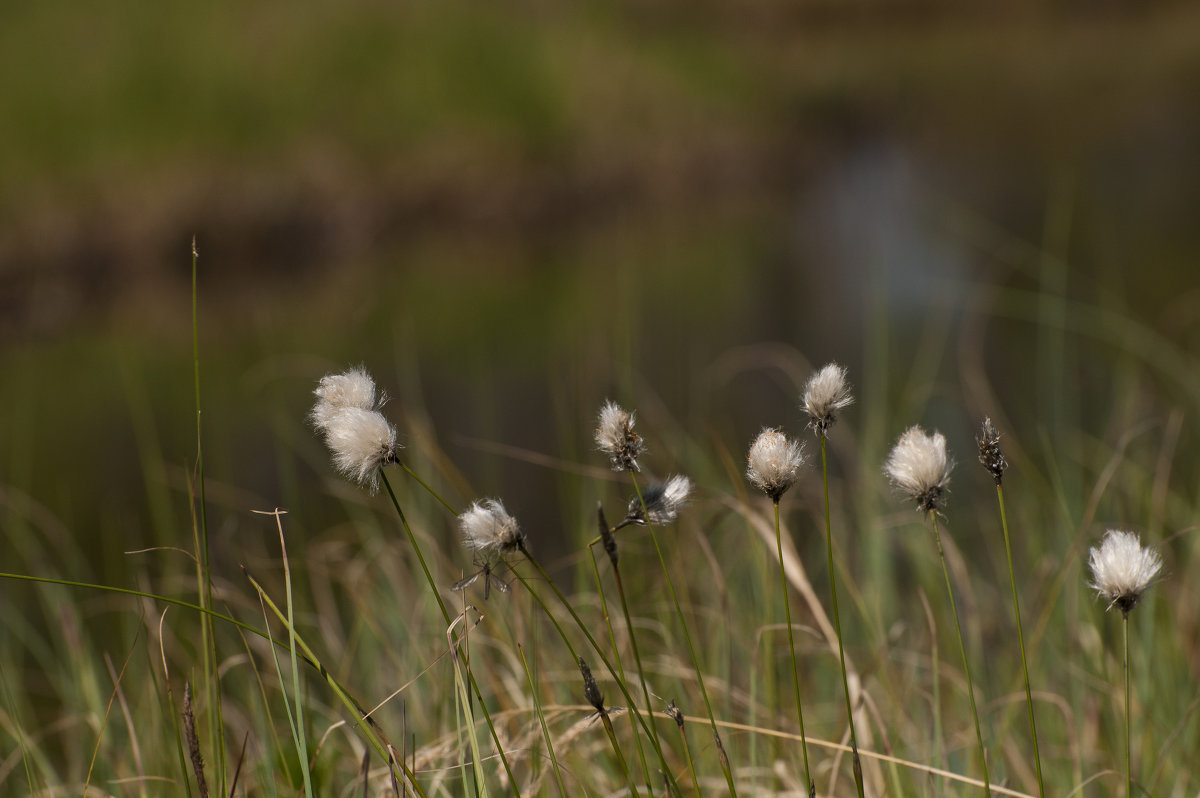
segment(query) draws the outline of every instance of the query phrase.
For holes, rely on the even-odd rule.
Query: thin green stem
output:
[[[285,598],[289,639],[289,650],[295,711],[294,721],[289,715],[301,765],[301,770],[306,796],[312,798],[314,794],[311,776],[311,763],[309,759],[303,712],[303,694],[301,690],[300,671],[298,663],[294,617],[294,607],[291,574],[280,511],[276,510],[274,515],[279,533],[285,584]],[[276,669],[279,670],[278,661],[276,656]]]
[[[608,604],[602,584],[595,555],[594,549],[589,545],[588,550],[604,617],[620,678],[624,681],[626,678],[608,608]],[[647,791],[653,796],[653,790],[650,780],[649,768],[645,756],[636,720],[632,715],[637,709],[630,707],[630,721]],[[648,710],[652,712],[647,694],[646,701]],[[629,631],[632,638],[633,632],[632,625],[628,625]],[[643,677],[642,685],[645,690],[645,682]],[[641,667],[638,661],[639,677]],[[628,624],[628,613],[626,613],[626,620]],[[617,577],[619,583],[619,571]]]
[[[673,585],[663,552],[658,540],[639,484],[635,473],[630,470],[630,476],[639,500],[649,533],[654,545],[663,571],[669,594],[672,599],[686,642],[693,667],[710,722],[713,735],[721,751],[720,737],[709,697],[704,682],[699,660],[688,629],[676,591]],[[732,773],[726,758],[721,756],[721,764],[730,794],[736,798],[737,793]]]
[[[210,548],[207,521],[202,435],[202,422],[198,328],[198,250],[193,236],[192,245],[192,313],[193,369],[196,419],[196,470],[199,508],[198,553],[198,567],[201,586],[201,604],[210,610],[213,605],[213,585],[210,564]],[[210,706],[209,720],[210,744],[217,752],[219,794],[224,794],[226,787],[226,768],[223,738],[223,723],[219,673],[216,668],[216,647],[211,620],[208,616],[201,616],[201,627],[205,684]]]
[[[678,791],[678,785],[669,767],[657,738],[650,734],[649,726],[636,708],[636,704],[627,687],[614,668],[609,659],[567,599],[538,561],[532,555],[524,543],[519,543],[519,550],[538,573],[541,578],[551,589],[572,618],[608,671],[634,715],[652,741],[664,772],[673,788]],[[528,579],[518,571],[513,571],[529,593],[542,608],[544,613],[558,632],[574,659],[578,659],[574,647],[540,595],[532,589]]]
[[[801,740],[806,781],[810,796],[815,795],[815,784],[811,776],[808,754],[798,670],[790,610],[790,602],[782,549],[778,501],[773,502],[775,530],[780,571],[780,578],[785,607],[785,619],[791,659],[791,665]]]
[[[564,798],[568,795],[563,782],[560,767],[554,751],[553,744],[534,682],[524,651],[524,647],[518,643],[517,648],[532,694],[536,713],[550,760],[560,795]]]
[[[395,748],[383,734],[381,729],[367,716],[362,707],[337,681],[320,662],[316,655],[299,634],[290,624],[287,617],[274,602],[253,576],[245,574],[261,599],[276,616],[294,635],[295,644],[300,648],[306,658],[315,666],[337,696],[353,715],[357,724],[374,748],[389,765],[399,764],[405,776],[419,795],[427,796],[415,778],[415,774],[403,760],[397,760],[395,756]]]
[[[633,798],[639,798],[639,794],[634,783],[625,759],[620,749],[611,720],[606,711],[600,711],[599,715],[602,722],[611,745],[617,758],[623,774],[632,794]]]
[[[841,626],[834,563],[831,527],[831,515],[829,497],[829,485],[827,461],[827,438],[823,433],[819,435],[820,443],[824,499],[824,510],[827,544],[828,564],[835,629],[838,641],[841,671],[852,750],[852,765],[858,798],[865,798],[861,761],[859,756],[852,705],[849,689],[842,630]]]
[[[973,684],[966,650],[947,564],[941,541],[940,533],[935,512],[930,511],[929,515],[932,525],[948,593],[948,597],[952,610],[954,620],[967,683],[969,697],[983,771],[983,777],[986,795],[991,796],[990,782],[987,759],[983,741],[980,723],[974,695]]]
[[[685,758],[693,788],[699,796],[700,790],[700,785],[696,773],[684,725],[681,721],[677,723],[681,742],[683,747]]]
[[[1000,512],[1011,586],[1012,596],[1026,692],[1030,727],[1034,749],[1039,798],[1044,798],[1045,794],[1043,776],[1033,703],[1019,605],[1006,511],[1002,485],[997,483],[996,488]]]
[[[410,526],[384,470],[380,468],[378,474],[385,487],[404,530],[417,557],[431,591],[448,627],[451,622],[451,616],[441,596],[439,589],[432,576],[417,540]],[[489,711],[483,699],[473,671],[467,670],[468,678],[473,692],[480,706],[497,752],[507,775],[508,781],[514,791],[518,790],[517,783],[497,733]],[[440,497],[422,481],[422,485],[441,501]]]
[[[1128,611],[1123,613],[1123,647],[1125,704],[1126,722],[1125,734],[1127,789],[1126,798],[1132,798],[1133,794],[1132,787],[1131,721],[1129,657],[1128,624]]]

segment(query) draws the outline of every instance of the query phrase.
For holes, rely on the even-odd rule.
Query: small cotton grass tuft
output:
[[[795,441],[789,441],[783,433],[776,429],[764,428],[754,441],[749,451],[747,477],[750,482],[765,493],[773,502],[778,503],[781,497],[795,482],[798,476],[798,470],[804,463],[803,443]]]
[[[342,475],[375,493],[378,488],[378,468],[396,461],[396,453],[399,447],[396,430],[378,410],[385,400],[381,393],[377,395],[374,380],[361,366],[342,373],[327,375],[320,380],[314,392],[317,400],[308,417],[318,432],[322,433],[333,456],[335,466]]]
[[[809,425],[819,436],[825,436],[828,430],[836,421],[836,413],[854,402],[847,379],[847,369],[835,363],[829,363],[810,377],[805,386],[802,399],[802,405],[810,419]]]
[[[683,475],[676,475],[668,478],[664,483],[651,485],[644,490],[642,497],[645,503],[645,512],[643,512],[642,501],[636,496],[630,499],[625,523],[643,525],[649,523],[658,526],[672,523],[677,519],[679,511],[686,505],[693,487],[690,479]]]
[[[915,502],[919,511],[936,512],[942,510],[953,464],[947,454],[945,437],[936,431],[931,437],[919,426],[913,426],[902,434],[890,453],[884,467],[884,472],[894,487]]]
[[[465,544],[477,552],[485,554],[491,552],[509,553],[521,547],[526,537],[518,523],[506,510],[500,500],[486,499],[474,503],[458,517],[460,530]]]
[[[1161,557],[1153,548],[1141,546],[1139,537],[1135,533],[1118,530],[1108,530],[1099,547],[1090,549],[1090,564],[1093,580],[1090,586],[1108,603],[1106,610],[1116,606],[1127,616],[1160,572],[1162,565]]]
[[[364,410],[379,410],[386,401],[386,396],[379,392],[379,402],[376,401],[377,391],[372,377],[360,366],[339,374],[330,374],[322,378],[314,391],[317,401],[310,414],[310,420],[317,429],[323,431],[337,412],[345,408],[356,408]]]
[[[641,469],[636,459],[646,450],[640,435],[633,431],[635,420],[634,414],[626,411],[613,401],[607,400],[599,412],[597,428],[593,436],[599,450],[608,454],[613,471],[637,471]]]
[[[356,482],[374,494],[378,488],[378,468],[396,461],[396,452],[400,447],[397,441],[397,431],[380,412],[356,407],[344,407],[329,415],[322,428],[336,468],[346,478]]]

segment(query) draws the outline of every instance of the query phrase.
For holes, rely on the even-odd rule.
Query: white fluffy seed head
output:
[[[936,431],[932,436],[926,434],[920,426],[913,426],[902,434],[890,453],[884,467],[884,472],[894,487],[916,502],[919,510],[927,512],[937,512],[942,508],[953,465],[946,452],[946,442],[944,436]]]
[[[505,509],[501,501],[492,499],[485,499],[474,503],[458,517],[458,521],[464,544],[480,554],[487,555],[494,552],[507,553],[519,548],[524,541],[525,537],[517,522]]]
[[[754,441],[749,451],[747,477],[750,482],[765,493],[773,502],[778,503],[781,497],[795,482],[798,476],[798,470],[804,461],[803,444],[796,441],[789,441],[783,433],[776,429],[764,428]]]
[[[361,366],[342,373],[327,375],[320,380],[314,392],[317,400],[310,414],[310,419],[317,430],[324,430],[337,412],[344,408],[356,408],[364,410],[377,410],[383,403],[383,396],[376,404],[376,386],[370,375]]]
[[[829,363],[811,376],[805,385],[802,401],[804,409],[810,418],[810,425],[818,435],[824,436],[836,420],[836,413],[854,402],[847,379],[847,369],[835,363]]]
[[[1160,572],[1162,565],[1161,557],[1153,548],[1141,546],[1138,536],[1134,533],[1118,530],[1108,530],[1099,547],[1090,549],[1090,565],[1093,579],[1091,586],[1108,604],[1108,610],[1115,606],[1127,615]]]
[[[641,438],[633,429],[635,421],[634,414],[626,411],[611,400],[607,400],[599,412],[597,428],[594,433],[594,439],[599,449],[609,455],[613,471],[637,471],[641,469],[636,459],[643,453],[645,448]]]
[[[327,445],[332,453],[335,466],[344,476],[367,488],[373,493],[378,489],[378,469],[382,466],[395,461],[398,447],[396,430],[379,411],[353,407],[343,407],[329,414],[323,428]]]
[[[642,503],[636,495],[629,500],[626,522],[645,526],[648,518],[650,524],[657,526],[673,523],[677,519],[679,511],[686,505],[692,490],[691,480],[683,475],[676,475],[668,478],[665,483],[651,485],[644,490],[642,496],[645,502],[645,514],[642,508]]]

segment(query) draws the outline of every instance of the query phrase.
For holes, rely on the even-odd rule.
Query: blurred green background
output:
[[[872,485],[887,445],[914,421],[946,430],[961,461],[970,462],[978,418],[993,413],[1019,453],[1082,460],[1079,430],[1112,442],[1140,419],[1159,425],[1176,408],[1191,418],[1199,405],[1200,285],[1200,7],[1189,3],[1070,2],[953,3],[925,0],[555,3],[373,2],[82,4],[48,0],[7,0],[0,8],[0,365],[4,378],[0,474],[11,542],[33,533],[75,541],[17,561],[9,567],[122,583],[130,550],[170,541],[191,546],[185,489],[195,454],[190,327],[190,239],[198,237],[202,399],[215,539],[237,543],[253,509],[289,506],[296,534],[314,534],[330,521],[316,495],[339,489],[320,445],[302,422],[317,377],[362,362],[389,392],[404,439],[460,500],[502,494],[538,541],[586,515],[597,491],[570,463],[603,466],[589,443],[593,413],[607,396],[640,410],[657,471],[705,471],[706,489],[740,491],[741,457],[762,424],[801,428],[796,395],[810,368],[835,359],[849,366],[861,400],[846,426],[861,438],[852,470]],[[1051,477],[1080,506],[1088,485],[1068,464]],[[1174,473],[1190,496],[1200,470],[1188,460]],[[1185,425],[1179,450],[1197,442]]]

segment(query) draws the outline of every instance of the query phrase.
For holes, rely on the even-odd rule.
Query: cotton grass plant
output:
[[[916,504],[916,508],[926,515],[931,525],[946,584],[947,596],[953,615],[964,670],[983,774],[985,794],[991,795],[988,761],[974,695],[974,685],[952,584],[942,544],[938,523],[938,515],[944,506],[953,464],[947,453],[945,437],[941,433],[927,434],[920,426],[913,426],[902,434],[892,449],[884,466],[884,473],[897,490]]]
[[[1132,762],[1128,624],[1130,613],[1160,573],[1162,566],[1161,556],[1152,548],[1143,547],[1136,533],[1108,529],[1099,547],[1090,548],[1089,564],[1092,575],[1091,586],[1102,600],[1107,602],[1106,611],[1115,607],[1122,612],[1125,730],[1127,798],[1133,798]]]
[[[800,669],[796,655],[788,586],[785,569],[780,526],[779,503],[784,493],[795,484],[804,461],[803,444],[790,440],[778,429],[764,428],[751,445],[748,455],[747,479],[772,501],[775,533],[780,571],[780,582],[784,601],[786,625],[805,776],[809,795],[815,795],[815,783],[811,774],[799,676]]]
[[[852,766],[858,798],[864,798],[864,784],[846,665],[844,638],[841,625],[833,551],[833,543],[829,497],[829,481],[827,455],[827,436],[837,419],[837,414],[854,402],[845,367],[831,362],[813,374],[806,383],[801,400],[802,407],[809,417],[809,424],[820,441],[824,514],[832,608],[839,651],[839,658],[852,751]]]
[[[881,610],[858,576],[858,551],[870,544],[870,500],[884,485],[843,479],[847,523],[838,532],[841,571],[835,567],[828,443],[852,397],[844,368],[830,363],[804,382],[801,407],[821,446],[824,505],[804,490],[802,446],[781,430],[764,430],[739,466],[739,446],[713,431],[711,452],[691,440],[664,480],[654,478],[657,452],[646,448],[644,420],[611,401],[603,404],[592,440],[633,491],[612,500],[610,525],[594,495],[557,527],[526,523],[520,495],[476,491],[450,467],[421,475],[410,464],[451,462],[446,452],[390,414],[384,393],[361,365],[318,378],[307,422],[329,449],[327,460],[311,433],[298,438],[297,450],[331,480],[347,516],[330,529],[272,510],[244,533],[209,539],[205,459],[178,480],[195,507],[195,537],[185,553],[172,526],[162,546],[128,555],[148,564],[129,588],[79,579],[89,565],[16,490],[0,486],[11,556],[36,572],[2,574],[14,602],[32,587],[38,600],[9,615],[0,642],[0,725],[11,752],[0,764],[0,792],[18,794],[402,795],[449,796],[581,794],[673,795],[817,793],[839,798],[852,794],[834,758],[853,754],[856,794],[877,795],[858,763],[891,765],[890,795],[945,792],[1026,796],[1043,795],[1080,794],[1120,758],[1118,736],[1100,733],[1112,713],[1096,711],[1109,681],[1072,656],[1099,646],[1088,612],[1074,614],[1074,599],[1094,590],[1105,608],[1122,610],[1125,794],[1184,795],[1194,786],[1195,712],[1177,699],[1194,686],[1186,644],[1195,629],[1186,579],[1166,583],[1178,627],[1158,624],[1168,602],[1143,601],[1162,571],[1163,556],[1132,533],[1110,530],[1090,553],[1087,585],[1075,576],[1092,516],[1082,514],[1074,551],[1055,514],[1077,498],[1063,489],[1030,491],[1057,501],[1014,503],[1010,520],[1001,484],[1008,465],[996,427],[986,420],[978,437],[980,459],[999,499],[1013,616],[973,564],[986,544],[963,548],[973,579],[952,584],[939,530],[952,468],[944,437],[910,429],[887,460],[887,475],[931,524],[958,638],[984,779],[941,767],[941,736],[930,746],[919,707],[931,688],[926,659],[909,632],[921,573]],[[791,513],[824,512],[833,633],[813,596],[790,571],[783,586],[799,735],[794,734],[786,694],[757,697],[743,657],[772,579],[746,586],[763,572],[730,528],[728,508],[747,506],[729,488],[743,473],[775,508],[776,554],[783,556],[780,502],[787,495]],[[992,679],[982,672],[980,695],[993,693],[996,673],[1020,658],[1034,750],[1000,731],[986,749],[955,591],[986,597],[962,619],[992,647]],[[1115,446],[1112,470],[1097,466],[1096,505],[1139,513],[1155,460]],[[782,739],[804,752],[804,784],[793,766],[739,756],[745,739]],[[1133,705],[1128,616],[1142,603],[1148,676]],[[790,591],[806,600],[830,652],[795,645]],[[1194,509],[1186,492],[1166,488],[1163,515],[1150,514],[1153,539]],[[855,669],[846,649],[839,601],[854,609],[870,651]],[[1039,529],[1040,555],[1017,556],[1011,530]],[[665,526],[679,523],[700,545],[663,546]],[[35,701],[49,693],[69,711],[46,720]],[[606,491],[581,462],[576,470],[585,493]],[[1135,787],[1132,724],[1139,712],[1140,763]],[[588,540],[596,589],[587,584],[582,542]],[[819,551],[801,536],[795,546],[804,564]],[[685,716],[680,706],[702,697],[703,717]],[[956,694],[936,721],[966,707]],[[961,724],[952,744],[965,749],[971,733]],[[1120,468],[1128,490],[1104,480]],[[755,527],[766,535],[767,514],[753,512]],[[676,650],[677,630],[686,637],[688,658]],[[34,629],[38,614],[52,622],[49,633]],[[651,591],[667,583],[671,607]],[[1174,558],[1194,582],[1195,563]],[[841,685],[828,655],[837,645]],[[584,440],[590,419],[580,418],[575,432]],[[300,430],[302,411],[290,409],[291,425]],[[652,543],[659,563],[639,555]],[[934,629],[946,609],[929,611]]]

